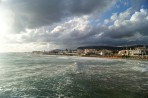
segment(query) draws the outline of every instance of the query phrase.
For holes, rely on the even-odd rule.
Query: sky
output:
[[[131,45],[140,44],[148,44],[148,0],[0,0],[0,52],[27,52],[37,50],[42,50],[63,49],[67,48],[72,49],[82,46],[106,45],[113,46]]]

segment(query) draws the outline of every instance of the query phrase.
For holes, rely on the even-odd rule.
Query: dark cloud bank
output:
[[[22,30],[25,28],[36,28],[47,25],[50,25],[56,22],[58,22],[65,18],[69,17],[85,15],[91,14],[96,12],[99,13],[109,5],[110,5],[113,0],[9,0],[4,4],[8,7],[14,11],[16,17],[15,24],[17,29],[18,27],[21,31]]]

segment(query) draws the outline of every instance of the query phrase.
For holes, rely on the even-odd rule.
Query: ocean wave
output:
[[[132,70],[140,72],[148,72],[148,67],[141,67],[135,66],[131,68],[133,69]]]

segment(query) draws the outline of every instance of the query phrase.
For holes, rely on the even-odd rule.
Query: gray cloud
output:
[[[115,0],[8,0],[3,4],[7,7],[13,11],[15,15],[15,22],[14,24],[15,28],[18,32],[27,28],[37,28],[43,26],[50,25],[56,22],[58,22],[68,17],[78,16],[95,13],[95,12],[99,13],[101,12],[110,5]]]
[[[104,10],[108,8],[114,0],[41,0],[27,0],[23,1],[17,0],[8,0],[2,5],[12,10],[9,12],[13,12],[15,18],[14,25],[15,31],[22,33],[16,33],[12,37],[8,35],[8,43],[25,44],[27,48],[29,45],[33,45],[32,49],[38,45],[40,45],[39,49],[43,49],[46,47],[51,46],[62,47],[73,48],[81,46],[92,45],[118,45],[141,44],[147,44],[148,42],[148,14],[147,9],[140,9],[140,11],[131,11],[132,7],[123,12],[119,13],[114,13],[110,18],[105,20],[103,24],[99,22],[99,17],[96,21],[93,16],[100,14]]]
[[[124,16],[124,14],[128,14],[124,12],[120,14],[113,20],[114,24],[110,25],[111,26],[100,25],[96,27],[90,25],[89,22],[89,17],[87,16],[78,17],[72,18],[68,20],[57,23],[53,25],[41,28],[37,30],[31,31],[30,32],[32,33],[27,33],[27,35],[23,35],[21,39],[23,39],[25,43],[26,42],[43,42],[57,44],[55,45],[66,47],[75,47],[89,45],[118,45],[137,44],[147,44],[148,42],[147,37],[148,39],[148,32],[147,34],[148,28],[148,13],[146,9],[141,9],[140,11],[136,12],[129,17],[127,18],[126,16],[125,18],[121,17],[121,14]],[[43,32],[45,33],[40,33]]]

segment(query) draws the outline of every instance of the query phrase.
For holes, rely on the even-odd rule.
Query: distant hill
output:
[[[76,49],[94,49],[101,50],[105,49],[110,50],[114,50],[112,51],[118,50],[131,49],[133,49],[137,47],[142,47],[146,46],[144,47],[148,48],[148,45],[130,45],[132,46],[89,46],[79,47]]]

